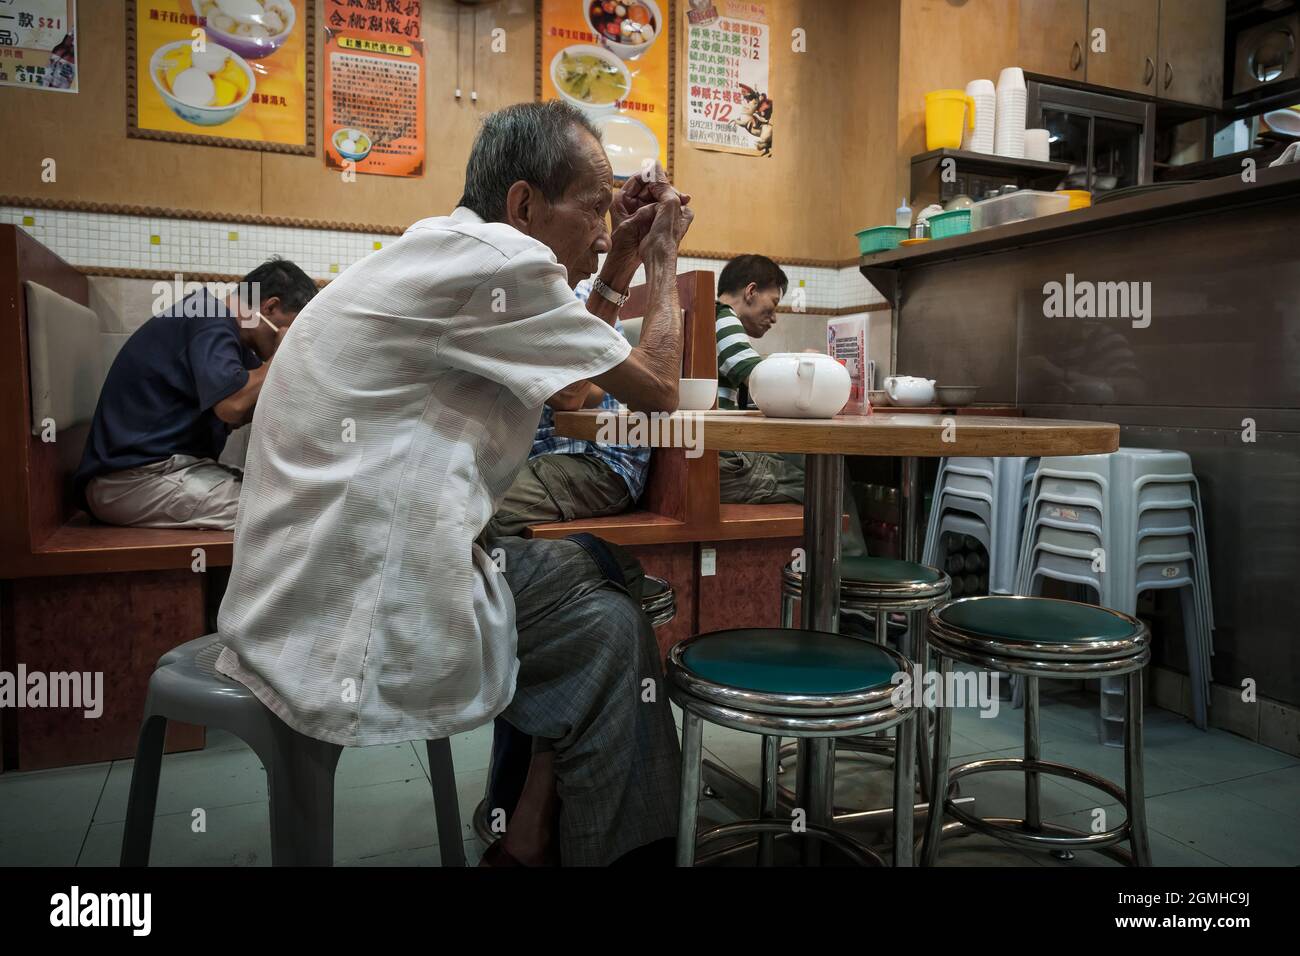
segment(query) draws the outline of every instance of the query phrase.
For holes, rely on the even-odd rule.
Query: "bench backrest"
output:
[[[682,449],[658,449],[651,457],[646,489],[641,500],[642,509],[683,521],[702,516],[688,513],[698,511],[712,497],[712,509],[716,514],[718,485],[716,454],[706,454],[691,468]],[[715,319],[715,277],[711,271],[694,271],[677,275],[679,304],[683,312],[683,378],[717,378]],[[638,339],[640,334],[639,320],[645,315],[649,287],[642,285],[632,288],[619,316],[625,327],[632,321]]]
[[[85,327],[86,316],[70,308],[38,329],[37,357],[37,403],[33,402],[29,297],[25,283],[34,283],[88,310],[89,290],[86,277],[13,224],[0,225],[0,501],[0,576],[59,528],[76,509],[70,480],[79,462],[90,417],[104,376],[103,343],[98,330]],[[54,417],[54,441],[45,441],[39,427],[42,417]],[[85,375],[66,375],[68,355],[61,355],[65,344],[77,355],[72,364]]]

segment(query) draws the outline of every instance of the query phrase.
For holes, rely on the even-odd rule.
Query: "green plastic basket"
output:
[[[894,249],[898,247],[901,241],[907,237],[908,229],[903,227],[893,226],[880,226],[867,229],[856,233],[859,244],[860,253],[864,255]]]
[[[952,210],[933,215],[928,218],[931,239],[941,239],[970,232],[970,208]]]

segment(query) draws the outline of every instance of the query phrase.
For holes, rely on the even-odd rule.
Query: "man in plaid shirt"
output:
[[[556,435],[552,408],[547,404],[543,409],[528,462],[518,475],[486,531],[488,537],[520,535],[525,527],[536,523],[566,521],[617,514],[633,506],[644,489],[651,449],[602,444]],[[587,404],[617,411],[618,401],[591,385],[592,393]],[[590,291],[590,280],[584,280],[574,291],[584,302]],[[626,333],[616,317],[613,326],[621,335]],[[599,402],[594,401],[597,391],[601,394]]]

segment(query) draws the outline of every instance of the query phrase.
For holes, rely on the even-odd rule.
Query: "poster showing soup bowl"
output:
[[[132,60],[128,85],[128,135],[286,152],[313,153],[312,50],[307,38],[313,36],[314,0],[132,0],[128,12],[128,55]]]
[[[539,0],[540,33],[539,56],[539,99],[546,101],[559,98],[583,111],[601,131],[604,145],[616,178],[622,180],[640,172],[645,163],[657,160],[668,169],[672,116],[670,89],[670,30],[673,14],[673,0]]]

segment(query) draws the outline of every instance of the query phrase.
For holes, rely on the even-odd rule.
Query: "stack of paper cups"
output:
[[[1001,71],[996,89],[995,152],[999,155],[1015,158],[1023,158],[1025,154],[1025,133],[1027,93],[1023,72],[1019,67],[1009,67]]]
[[[967,84],[965,91],[972,99],[975,105],[974,130],[967,128],[964,134],[963,149],[984,154],[993,154],[995,146],[995,118],[996,94],[993,82],[986,79],[974,80]]]
[[[1045,162],[1050,160],[1050,133],[1048,129],[1037,128],[1025,130],[1025,158]]]

